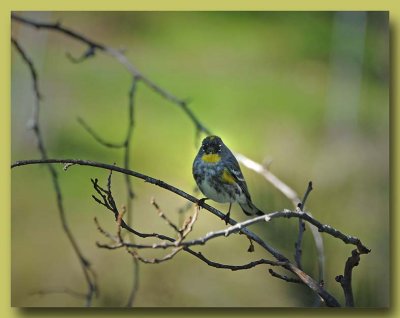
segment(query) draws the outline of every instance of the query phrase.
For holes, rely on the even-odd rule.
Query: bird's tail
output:
[[[265,215],[265,213],[260,210],[249,200],[248,200],[244,203],[239,203],[242,209],[245,214],[250,216],[251,215],[259,215],[257,216]]]

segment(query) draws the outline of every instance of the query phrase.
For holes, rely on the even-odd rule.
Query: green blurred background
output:
[[[58,21],[100,43],[126,50],[127,57],[148,77],[177,96],[190,99],[190,108],[207,127],[222,138],[231,149],[261,163],[272,159],[271,171],[302,195],[309,180],[313,181],[314,189],[308,201],[308,208],[318,220],[361,239],[373,252],[363,257],[353,276],[353,288],[357,307],[383,307],[389,305],[389,32],[388,13],[279,12],[19,12],[24,16],[43,21]],[[87,159],[123,165],[122,151],[104,148],[93,140],[76,121],[81,116],[106,140],[119,142],[126,134],[128,95],[131,81],[128,73],[113,59],[100,53],[80,64],[72,64],[64,54],[81,55],[87,47],[55,32],[40,31],[12,22],[12,33],[36,63],[43,98],[40,122],[50,157]],[[62,229],[49,174],[44,165],[15,168],[12,173],[12,306],[82,306],[84,301],[64,294],[37,295],[37,291],[68,288],[85,292],[85,284],[79,264]],[[140,283],[134,306],[241,306],[313,306],[315,298],[307,288],[283,282],[269,276],[266,266],[236,272],[212,268],[186,253],[180,253],[173,260],[157,265],[140,264]],[[163,180],[193,194],[194,182],[191,175],[192,161],[197,151],[194,126],[182,111],[140,83],[136,94],[135,127],[132,143],[131,167],[135,170]],[[58,166],[68,221],[83,251],[97,273],[100,295],[92,305],[118,307],[126,304],[132,283],[132,258],[123,250],[112,251],[96,248],[95,241],[108,242],[97,230],[92,218],[97,217],[105,229],[114,232],[116,227],[111,214],[93,201],[90,178],[97,177],[105,184],[108,171],[76,166],[65,172]],[[34,101],[29,74],[19,55],[12,48],[12,161],[39,157],[33,132],[27,129]],[[133,203],[133,225],[140,231],[173,234],[149,203],[153,196],[167,215],[178,223],[181,218],[177,210],[186,203],[182,198],[138,180],[133,180],[136,197]],[[230,264],[240,264],[268,256],[257,245],[255,253],[247,253],[248,242],[243,236],[235,235],[228,238],[220,238],[196,249],[212,260]],[[325,287],[343,303],[342,289],[334,278],[343,272],[345,262],[353,247],[324,234],[326,263]],[[284,219],[250,228],[292,259],[297,236],[297,220]],[[253,201],[266,212],[292,207],[291,203],[254,171],[243,168]],[[224,227],[224,223],[203,209],[190,237],[194,238]],[[305,271],[318,278],[318,267],[313,239],[309,230],[305,234],[303,256]],[[114,173],[113,181],[114,193],[120,207],[126,201],[123,177]],[[238,206],[234,206],[232,217],[239,221],[247,219]],[[161,256],[164,252],[142,251],[148,257]],[[228,206],[211,203],[224,212]]]

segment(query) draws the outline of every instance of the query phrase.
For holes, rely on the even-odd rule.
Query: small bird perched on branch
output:
[[[218,136],[209,136],[204,139],[197,155],[194,160],[192,172],[195,180],[202,193],[207,197],[202,200],[211,199],[220,203],[229,203],[229,209],[224,219],[227,225],[229,220],[232,203],[237,202],[241,207],[243,211],[246,215],[265,215],[252,202],[246,183],[237,160],[229,149]]]

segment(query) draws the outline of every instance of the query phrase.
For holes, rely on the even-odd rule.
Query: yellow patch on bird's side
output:
[[[221,160],[221,156],[218,154],[206,154],[202,156],[202,160],[205,162],[210,163],[216,163],[220,161]]]
[[[232,184],[236,182],[234,178],[230,172],[226,169],[224,169],[222,176],[222,180],[225,182]]]

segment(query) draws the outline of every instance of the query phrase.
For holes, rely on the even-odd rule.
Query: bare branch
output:
[[[209,205],[179,189],[162,181],[143,174],[116,166],[92,161],[75,159],[49,159],[45,160],[31,160],[17,161],[11,166],[12,168],[20,166],[32,164],[55,163],[73,163],[77,165],[90,166],[124,173],[143,180],[151,184],[158,186],[174,193],[194,203],[199,204],[222,220],[225,220],[225,214]],[[242,229],[242,232],[251,238],[280,261],[285,261],[288,259],[253,233],[246,229]],[[143,234],[132,229],[124,222],[120,225],[132,233],[141,237],[147,237],[154,236],[163,239],[163,235],[153,234]],[[229,223],[234,226],[237,222],[230,218]],[[115,214],[115,211],[111,211]]]
[[[159,206],[156,202],[154,198],[151,199],[151,204],[154,206],[158,213],[158,216],[162,218],[174,231],[181,235],[181,230],[165,215],[162,211]]]
[[[72,56],[69,52],[67,52],[67,56],[71,62],[75,63],[79,63],[84,61],[89,58],[95,56],[96,48],[95,46],[89,45],[87,49],[80,57],[76,58]]]
[[[95,216],[94,221],[99,232],[108,238],[114,241],[118,240],[117,239],[117,237],[104,230],[99,223],[98,219]]]
[[[137,77],[133,76],[132,79],[131,87],[129,91],[128,115],[129,120],[128,123],[128,127],[127,132],[124,143],[125,147],[124,156],[124,167],[129,170],[130,166],[130,162],[131,144],[132,135],[134,127],[134,99],[136,91],[138,79]],[[128,224],[130,223],[131,213],[131,201],[134,197],[134,193],[132,187],[131,179],[125,174],[125,179],[127,191],[128,220]]]
[[[122,242],[123,240],[121,234],[121,222],[123,221],[123,217],[126,212],[126,209],[124,208],[123,207],[122,212],[119,213],[117,219],[117,235],[119,242]]]
[[[340,307],[340,305],[336,299],[329,293],[325,290],[323,284],[318,283],[307,274],[289,262],[287,265],[283,266],[285,268],[289,270],[293,273],[297,275],[304,284],[305,284],[312,290],[321,297],[328,307]]]
[[[233,271],[244,270],[245,270],[256,267],[256,266],[264,264],[274,266],[282,266],[286,264],[286,262],[272,261],[273,260],[262,259],[250,262],[246,264],[240,265],[231,265],[219,263],[211,261],[205,257],[202,253],[198,252],[194,252],[194,251],[188,248],[185,248],[186,251],[197,257],[203,261],[208,265],[216,268],[225,269],[229,269]]]
[[[309,214],[305,212],[300,212],[286,211],[281,212],[274,212],[267,215],[272,219],[283,217],[287,218],[291,218],[293,217],[302,219],[317,227],[318,231],[326,233],[341,240],[347,244],[351,244],[357,246],[357,247],[361,254],[367,254],[371,251],[367,247],[363,245],[361,241],[356,237],[344,234],[338,230],[328,225],[324,225],[315,219]]]
[[[36,69],[30,57],[28,57],[24,50],[15,38],[11,37],[11,39],[12,43],[17,50],[23,60],[27,65],[31,75],[32,81],[33,90],[35,95],[36,101],[40,101],[41,97],[41,94],[39,88],[38,77]],[[37,116],[34,116],[34,119],[37,124]],[[35,110],[38,111],[37,107],[35,107]]]
[[[98,290],[96,280],[96,276],[91,267],[89,262],[83,254],[70,228],[66,218],[62,194],[57,172],[52,165],[47,165],[52,180],[53,186],[56,196],[57,205],[62,227],[73,249],[79,260],[88,288],[86,295],[86,306],[91,306],[93,297],[97,294]],[[46,160],[48,157],[39,122],[40,106],[41,95],[39,91],[38,76],[33,63],[21,46],[13,37],[12,42],[30,71],[33,84],[33,89],[35,96],[35,100],[33,109],[32,126],[37,142],[37,146],[42,159]]]
[[[16,21],[24,24],[29,25],[38,29],[46,29],[60,32],[68,36],[84,43],[94,48],[95,49],[103,50],[106,48],[102,45],[94,42],[82,35],[78,34],[78,33],[66,28],[62,27],[58,22],[54,23],[50,23],[36,22],[31,20],[12,13],[11,18]]]
[[[272,269],[269,269],[269,274],[270,272],[271,276],[278,278],[287,282],[293,283],[304,284],[302,283],[304,282],[297,278],[292,278],[285,275],[282,275],[276,272]]]
[[[147,245],[126,243],[126,246],[138,248],[164,248],[180,246],[186,246],[203,245],[208,241],[215,238],[224,236],[225,237],[238,232],[243,232],[247,235],[246,227],[256,223],[264,222],[268,222],[273,219],[278,218],[299,218],[308,222],[314,225],[322,232],[324,232],[334,237],[338,238],[347,244],[351,244],[357,246],[361,254],[366,254],[370,252],[368,248],[362,244],[360,240],[356,237],[344,234],[328,225],[324,225],[309,215],[305,212],[295,212],[287,210],[283,211],[279,211],[270,213],[262,216],[258,216],[239,223],[234,220],[234,225],[224,229],[207,233],[206,235],[197,239],[189,241],[183,241],[178,244],[174,243],[163,242],[158,244]],[[251,234],[248,239],[253,239]]]
[[[269,218],[266,214],[265,216],[261,216],[250,219],[240,223],[236,223],[236,224],[225,229],[217,231],[207,233],[205,236],[195,240],[183,242],[179,243],[186,246],[199,245],[203,245],[208,241],[215,238],[223,236],[224,237],[226,237],[234,233],[241,232],[247,227],[255,223],[257,223],[263,221],[269,222]],[[248,238],[251,239],[251,237]]]
[[[300,204],[298,204],[299,209],[302,211],[304,211],[305,204],[308,197],[308,196],[313,189],[313,186],[311,181],[309,181],[306,191]]]
[[[104,146],[110,148],[120,148],[124,147],[124,143],[116,143],[108,142],[102,139],[81,117],[78,117],[77,120],[80,125],[99,143]]]
[[[348,258],[346,262],[344,271],[344,275],[339,275],[335,278],[337,282],[339,282],[341,285],[343,289],[345,297],[345,303],[346,307],[354,307],[354,301],[351,282],[352,284],[352,272],[354,268],[354,267],[359,265],[360,258],[360,254],[358,250],[353,250],[352,255]]]
[[[110,191],[103,188],[98,184],[98,179],[91,179],[92,184],[94,188],[101,196],[102,200],[99,199],[92,195],[96,202],[102,205],[112,212],[116,221],[118,220],[119,213],[114,200]],[[153,237],[161,239],[168,239],[168,237],[157,233],[142,233],[134,229],[127,224],[126,224],[124,220],[120,220],[120,226],[129,232],[140,237],[144,238]],[[117,166],[107,165],[109,167],[115,167]],[[125,170],[127,169],[119,168]],[[103,192],[106,194],[104,196]],[[119,170],[114,170],[117,171]]]
[[[295,260],[297,265],[301,270],[302,268],[301,264],[302,248],[301,248],[303,236],[305,229],[305,225],[304,221],[300,218],[299,217],[298,225],[299,231],[297,240],[295,244]],[[310,181],[307,188],[303,198],[302,202],[298,204],[298,207],[300,211],[304,211],[304,207],[308,196],[309,194],[312,190],[312,182]]]
[[[192,231],[194,224],[197,220],[200,209],[200,206],[197,206],[193,215],[188,217],[184,222],[181,229],[181,236],[179,240],[179,242],[183,241],[190,232]]]
[[[144,263],[151,264],[158,264],[162,262],[167,261],[171,259],[183,249],[183,247],[177,247],[179,248],[174,248],[170,253],[161,258],[145,258],[141,256],[134,250],[128,250],[128,254],[129,253],[136,259]]]
[[[90,166],[120,172],[144,180],[149,183],[158,186],[176,194],[190,201],[199,205],[223,220],[225,215],[220,211],[177,188],[162,181],[135,171],[126,169],[116,166],[92,161],[76,159],[35,159],[33,160],[27,160],[17,161],[12,164],[11,168],[35,164],[58,163],[72,163],[76,165]],[[324,225],[315,219],[309,214],[305,212],[295,212],[287,210],[271,213],[248,220],[242,223],[249,225],[257,222],[266,221],[267,217],[271,219],[284,217],[285,218],[301,218],[306,221],[317,227],[320,232],[324,232],[341,240],[347,244],[351,244],[356,245],[361,254],[366,254],[370,252],[370,249],[363,245],[361,241],[356,237],[344,234],[338,230],[328,225]],[[279,260],[285,261],[288,259],[266,243],[253,233],[244,228],[240,223],[234,230],[240,230],[254,241],[264,248]],[[238,223],[232,219],[228,222],[232,225],[236,225]],[[150,237],[139,233],[133,233],[142,237]],[[124,228],[124,222],[120,225]],[[131,231],[132,229],[128,227],[127,230]],[[152,234],[151,236],[156,236]]]

